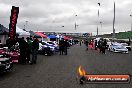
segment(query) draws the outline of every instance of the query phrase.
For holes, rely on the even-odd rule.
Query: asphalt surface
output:
[[[107,51],[105,55],[98,52],[94,50],[90,50],[86,51],[86,47],[84,45],[80,46],[78,45],[74,45],[76,46],[72,46],[68,51],[68,55],[59,55],[58,53],[52,56],[48,56],[38,55],[38,61],[36,65],[25,65],[15,64],[14,67],[13,71],[11,72],[0,76],[0,88],[132,88],[132,82],[129,83],[131,84],[88,84],[80,85],[77,80],[76,78],[77,74],[77,70],[80,65],[86,70],[87,74],[132,74],[132,51],[127,54],[115,53],[109,52]]]

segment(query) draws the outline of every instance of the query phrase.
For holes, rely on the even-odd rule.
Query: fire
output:
[[[84,69],[80,66],[79,65],[78,72],[79,70],[79,75],[82,76],[86,75],[86,73]]]

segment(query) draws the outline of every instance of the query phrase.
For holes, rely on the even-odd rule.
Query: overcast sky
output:
[[[98,24],[99,26],[99,34],[110,33],[111,33],[113,29],[112,25],[113,19],[113,15],[114,1],[115,1],[116,7],[116,21],[115,26],[116,32],[123,31],[127,31],[131,30],[132,17],[130,17],[130,14],[132,14],[132,0],[2,0],[0,2],[0,24],[2,24],[7,27],[9,26],[11,11],[12,6],[18,6],[20,10],[19,13],[18,19],[17,26],[23,29],[25,24],[27,30],[40,31],[44,31],[63,32],[91,32],[95,34],[96,34],[97,26]],[[75,22],[79,25],[75,31]],[[100,16],[98,19],[98,8],[100,11]],[[102,27],[101,29],[101,24],[100,26],[99,21],[104,22],[102,23]],[[102,3],[101,4],[99,8],[98,2]],[[29,22],[26,24],[25,20]]]

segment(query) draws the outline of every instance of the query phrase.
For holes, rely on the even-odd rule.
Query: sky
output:
[[[116,18],[115,21],[115,31],[117,32],[126,31],[130,31],[131,29],[132,17],[130,17],[130,14],[132,14],[132,0],[4,0],[0,0],[0,24],[4,25],[5,27],[9,28],[9,26],[11,11],[12,6],[16,6],[19,7],[19,12],[17,24],[18,27],[23,29],[25,24],[25,26],[26,30],[52,32],[75,32],[82,33],[87,32],[95,34],[97,33],[97,26],[98,24],[99,34],[112,33],[113,30],[114,2],[115,1]],[[75,23],[78,25],[75,31]],[[98,9],[100,13],[99,16],[98,18]],[[101,26],[100,22],[102,22],[102,28]],[[99,1],[100,5],[99,7],[98,3]]]

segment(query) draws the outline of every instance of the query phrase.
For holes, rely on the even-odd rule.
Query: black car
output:
[[[13,65],[12,59],[11,61],[9,58],[8,58],[0,56],[0,73],[7,72],[8,72],[12,69]]]

